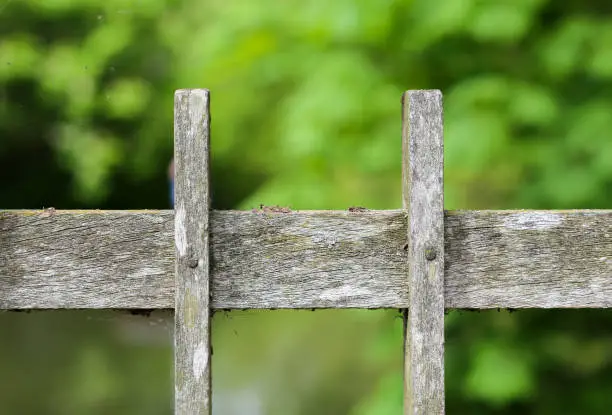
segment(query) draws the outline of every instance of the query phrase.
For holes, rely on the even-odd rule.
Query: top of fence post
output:
[[[209,162],[210,130],[209,91],[202,89],[176,91],[174,108],[175,168],[175,247],[176,251],[175,276],[175,415],[211,415],[211,374],[209,252],[209,221],[210,203]]]
[[[443,414],[445,410],[444,383],[444,214],[443,191],[443,118],[442,95],[439,90],[427,91],[408,91],[402,96],[403,190],[403,208],[407,211],[408,229],[409,276],[409,309],[404,319],[405,335],[404,412],[408,414]]]

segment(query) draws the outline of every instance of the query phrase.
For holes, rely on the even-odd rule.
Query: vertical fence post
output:
[[[404,359],[404,414],[423,415],[443,414],[445,410],[444,381],[444,249],[443,156],[443,117],[442,94],[436,90],[423,91],[407,91],[402,98],[402,132],[403,154],[402,170],[403,192],[403,207],[407,213],[409,265],[410,305],[404,319]]]
[[[175,285],[175,415],[211,415],[211,373],[209,255],[209,219],[210,203],[209,180],[209,150],[210,132],[209,91],[200,89],[176,91],[174,107],[175,213],[176,276]]]

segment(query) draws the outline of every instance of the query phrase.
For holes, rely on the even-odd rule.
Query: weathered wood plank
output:
[[[593,211],[461,211],[447,212],[445,225],[446,263],[445,277],[446,303],[447,308],[595,308],[612,308],[612,211]]]
[[[140,211],[123,212],[107,211],[0,211],[0,309],[121,308],[174,308],[174,221],[172,212]]]
[[[407,232],[402,210],[355,212],[304,211],[287,213],[253,213],[249,211],[212,211],[210,220],[212,307],[218,309],[261,308],[307,308],[334,307],[347,308],[408,308],[407,252],[403,250]],[[174,308],[174,221],[172,211],[39,211],[0,211],[0,309],[111,308]],[[448,211],[445,216],[445,308],[545,308],[612,308],[612,210],[574,211]]]
[[[406,230],[401,211],[331,212],[253,213],[249,211],[212,211],[211,230],[213,308],[242,308],[395,307],[408,304],[404,245]],[[173,215],[171,211],[153,212],[56,211],[52,216],[40,211],[2,211],[0,219],[0,308],[174,308],[174,272]]]
[[[174,157],[176,168],[175,183],[175,315],[174,355],[175,359],[175,415],[211,415],[211,357],[209,259],[209,217],[210,207],[209,164],[210,130],[209,90],[190,90],[179,90],[175,92],[174,121],[175,152]]]
[[[214,292],[225,293],[223,303],[231,308],[285,308],[356,307],[369,308],[392,307],[398,302],[407,303],[407,293],[404,273],[406,253],[404,246],[405,225],[400,211],[356,213],[349,212],[235,213],[219,212],[219,216],[213,216],[214,220],[213,247],[214,271],[213,276]],[[248,280],[249,291],[236,290],[244,283]]]
[[[403,96],[402,136],[403,150],[403,206],[407,213],[408,269],[406,274],[409,281],[409,308],[404,318],[404,413],[412,415],[427,414],[443,414],[445,409],[444,377],[444,217],[443,178],[443,112],[441,91],[407,91]]]

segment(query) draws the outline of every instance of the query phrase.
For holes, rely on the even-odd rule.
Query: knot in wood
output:
[[[435,248],[430,246],[425,249],[425,256],[428,261],[431,261],[435,259],[437,255]]]
[[[189,260],[188,258],[187,265],[191,268],[196,268],[198,266],[198,262],[199,262],[197,258],[190,258]]]

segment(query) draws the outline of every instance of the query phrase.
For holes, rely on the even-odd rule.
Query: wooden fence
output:
[[[250,211],[214,211],[210,209],[209,145],[210,141],[209,91],[205,90],[178,90],[175,96],[175,138],[176,190],[174,211],[0,211],[0,309],[175,309],[175,412],[181,415],[211,414],[210,340],[210,316],[213,309],[394,308],[405,309],[405,414],[444,414],[444,309],[537,308],[612,307],[612,211],[443,211],[443,123],[442,94],[438,91],[407,91],[402,98],[403,176],[403,209],[377,212],[353,207],[346,211],[291,211],[272,207]]]

